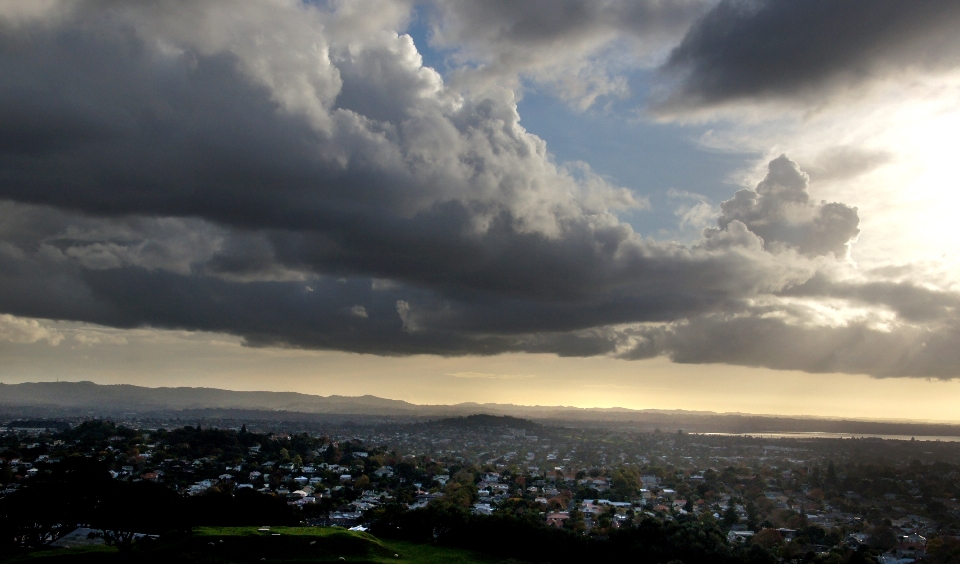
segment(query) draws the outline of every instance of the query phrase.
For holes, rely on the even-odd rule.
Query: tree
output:
[[[569,514],[569,518],[564,521],[563,526],[564,529],[578,533],[582,533],[586,531],[586,526],[583,513],[576,509],[574,509]]]
[[[939,537],[930,540],[927,547],[927,557],[923,562],[930,562],[933,564],[955,564],[960,562],[960,540],[949,537]]]
[[[134,545],[151,534],[156,534],[175,529],[186,529],[188,525],[184,518],[183,499],[172,491],[162,486],[148,482],[127,483],[123,482],[108,482],[99,489],[99,502],[90,515],[89,522],[93,528],[99,529],[106,544],[117,547],[121,553],[129,553]]]
[[[476,487],[471,483],[465,484],[455,480],[451,480],[443,490],[444,494],[442,499],[447,502],[459,507],[468,508],[478,499],[478,495]]]
[[[69,502],[65,503],[61,495],[49,489],[41,487],[26,487],[4,498],[0,503],[0,518],[5,522],[4,533],[9,537],[6,541],[17,546],[39,548],[55,541],[65,534],[74,529],[78,520]]]
[[[731,499],[729,504],[725,510],[722,516],[722,522],[726,528],[730,528],[734,525],[738,524],[740,520],[738,514],[735,509],[733,499]]]
[[[887,551],[892,549],[898,545],[898,539],[896,533],[888,526],[881,525],[876,527],[870,532],[869,541],[870,547],[883,551]]]
[[[836,484],[837,480],[837,474],[835,465],[833,461],[831,460],[828,465],[827,472],[827,482],[830,484]]]
[[[614,475],[611,481],[611,488],[613,492],[621,498],[627,500],[631,499],[637,494],[638,486],[637,478],[633,475],[619,469]]]
[[[87,521],[93,509],[98,503],[101,490],[106,486],[114,483],[101,463],[81,457],[68,457],[48,475],[35,477],[31,483],[0,500],[0,520],[5,522],[5,533],[14,544],[33,548],[41,547],[55,541],[75,528],[77,524]]]
[[[756,506],[753,502],[749,502],[746,507],[747,517],[747,527],[751,530],[756,531],[759,525],[759,512]]]
[[[775,529],[767,528],[756,533],[752,539],[752,543],[767,549],[771,549],[780,546],[784,545],[784,540],[782,534]]]
[[[810,474],[810,483],[813,487],[817,488],[821,487],[822,483],[820,467],[818,466],[814,466]]]

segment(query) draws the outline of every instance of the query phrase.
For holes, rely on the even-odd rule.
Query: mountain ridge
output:
[[[83,380],[79,382],[31,382],[16,384],[0,384],[0,408],[59,410],[82,410],[86,415],[109,416],[132,413],[168,416],[181,413],[197,417],[228,418],[275,417],[282,413],[284,419],[311,418],[318,416],[346,416],[412,419],[455,417],[483,414],[529,418],[535,420],[563,421],[583,425],[608,425],[641,429],[687,430],[693,432],[769,433],[778,432],[816,432],[940,436],[960,436],[960,424],[953,422],[893,421],[805,416],[787,416],[682,410],[611,408],[593,408],[465,402],[451,405],[418,404],[371,395],[355,396],[305,394],[300,392],[242,391],[202,387],[148,387],[131,384],[99,384]]]

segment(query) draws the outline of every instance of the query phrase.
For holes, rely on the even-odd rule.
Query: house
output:
[[[628,502],[617,502],[611,501],[607,499],[601,499],[597,501],[597,505],[601,505],[613,507],[621,509],[626,509],[632,507],[632,503]]]
[[[916,559],[904,557],[900,557],[894,554],[891,554],[883,554],[878,557],[879,564],[913,564]]]
[[[791,542],[795,537],[797,532],[795,529],[781,528],[776,529],[783,537],[786,542]]]
[[[655,487],[659,485],[659,478],[655,476],[649,475],[645,475],[640,478],[641,482],[645,488],[651,488]]]
[[[904,535],[900,537],[901,544],[907,544],[915,546],[921,546],[925,547],[927,544],[927,539],[924,537],[916,533],[911,533],[913,534]]]
[[[732,543],[741,543],[746,544],[754,535],[754,531],[729,531],[727,537],[728,541]]]
[[[563,528],[565,521],[570,517],[568,512],[556,512],[547,514],[546,518],[546,522],[548,526],[553,526],[559,528]]]
[[[850,533],[844,540],[844,544],[848,547],[855,550],[861,546],[867,545],[868,541],[868,535],[863,533]]]
[[[485,503],[474,503],[471,509],[471,513],[478,515],[493,515],[493,508],[489,504]]]
[[[334,512],[330,514],[330,524],[345,527],[355,527],[358,519],[362,516],[361,513],[355,512]]]
[[[927,539],[924,537],[916,533],[912,533],[907,535],[903,535],[899,537],[899,543],[897,549],[898,554],[902,555],[907,554],[918,556],[926,553]]]

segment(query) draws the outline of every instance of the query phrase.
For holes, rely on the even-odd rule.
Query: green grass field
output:
[[[142,562],[177,562],[215,564],[338,562],[367,563],[472,564],[495,564],[505,562],[465,551],[394,541],[384,541],[366,533],[348,531],[344,529],[307,527],[272,527],[265,531],[252,527],[205,527],[195,529],[191,535],[157,541],[137,549],[126,558],[114,548],[101,546],[77,547],[70,549],[48,549],[0,557],[2,564],[26,563],[73,564],[131,561]]]

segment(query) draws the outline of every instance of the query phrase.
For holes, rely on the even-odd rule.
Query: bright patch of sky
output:
[[[624,98],[604,98],[588,110],[582,111],[541,88],[528,84],[518,103],[521,125],[547,142],[548,149],[558,163],[581,161],[613,184],[627,188],[651,203],[650,209],[621,211],[617,214],[641,235],[685,240],[697,238],[704,222],[714,223],[706,210],[715,208],[741,187],[735,183],[734,173],[753,163],[760,155],[733,148],[729,151],[706,146],[699,141],[711,129],[706,126],[682,126],[657,122],[641,117],[638,111],[649,91],[650,71],[636,71],[629,78],[630,95]],[[423,59],[423,64],[436,70],[447,79],[451,69],[445,53],[431,47],[429,23],[423,9],[417,9],[407,30]],[[692,222],[690,212],[699,205],[700,212]]]
[[[644,236],[677,237],[681,219],[677,213],[680,208],[698,203],[697,194],[708,204],[716,205],[732,196],[738,187],[732,183],[731,176],[755,156],[739,152],[727,152],[703,147],[697,141],[706,128],[677,126],[650,122],[631,116],[631,106],[637,105],[634,99],[612,103],[609,107],[592,109],[581,112],[548,94],[528,91],[518,105],[521,121],[527,130],[546,140],[548,148],[558,162],[581,161],[588,163],[593,171],[607,178],[611,183],[628,188],[651,201],[651,209],[626,211],[620,216]],[[679,193],[686,193],[691,196],[678,198]]]

